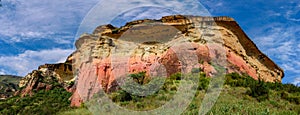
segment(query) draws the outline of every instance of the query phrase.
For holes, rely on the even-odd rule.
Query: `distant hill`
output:
[[[19,81],[23,78],[18,76],[4,75],[0,75],[0,99],[4,99],[8,97],[11,97],[18,89],[18,85]]]

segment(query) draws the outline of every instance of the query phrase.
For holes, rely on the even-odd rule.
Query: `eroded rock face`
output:
[[[14,94],[16,95],[20,95],[22,96],[31,95],[35,92],[41,90],[50,90],[54,88],[55,87],[60,87],[70,91],[71,93],[74,80],[73,78],[74,78],[72,70],[72,64],[62,63],[60,64],[46,64],[39,67],[38,70],[35,70],[30,73],[23,78],[22,79],[19,83],[19,87],[22,89]]]
[[[74,94],[71,99],[71,106],[80,106],[81,103],[87,101],[96,93],[100,90],[109,92],[117,89],[118,85],[116,80],[129,74],[145,71],[147,76],[169,76],[177,72],[188,73],[194,68],[199,68],[205,72],[208,76],[213,77],[218,71],[215,65],[221,65],[225,68],[227,73],[236,72],[241,74],[246,73],[255,79],[262,79],[270,82],[281,81],[284,75],[283,70],[276,65],[273,61],[263,54],[247,36],[233,19],[228,17],[215,17],[185,16],[178,15],[174,16],[166,16],[159,20],[141,20],[129,22],[124,26],[120,28],[113,27],[112,25],[103,25],[96,28],[93,34],[83,34],[75,43],[77,50],[68,57],[65,63],[57,64],[48,64],[40,66],[38,70],[35,70],[20,81],[19,86],[23,89],[16,94],[27,95],[31,95],[35,91],[44,89],[49,90],[55,87],[63,87]],[[74,87],[71,86],[75,83]]]
[[[69,62],[73,60],[73,72],[77,73],[76,90],[71,99],[72,106],[80,106],[81,103],[88,100],[98,91],[102,89],[107,92],[114,90],[118,84],[114,81],[120,77],[125,76],[129,73],[134,73],[146,71],[148,75],[156,74],[154,70],[161,67],[165,68],[167,76],[179,72],[188,72],[195,68],[201,68],[208,76],[212,76],[217,72],[213,65],[223,62],[217,60],[222,60],[226,62],[225,67],[228,73],[234,72],[241,73],[246,73],[255,79],[262,79],[271,82],[280,81],[284,75],[283,70],[277,66],[274,62],[264,55],[246,35],[232,18],[226,17],[215,17],[217,18],[207,17],[183,16],[178,15],[176,16],[166,16],[159,20],[141,20],[130,22],[120,28],[116,28],[110,25],[99,26],[92,34],[84,34],[76,42],[77,51],[68,58]]]

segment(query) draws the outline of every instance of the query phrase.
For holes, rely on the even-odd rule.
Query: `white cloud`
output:
[[[23,32],[22,32],[19,34],[23,37],[29,38],[27,37],[32,38],[41,37],[45,37],[44,33],[38,32],[34,32],[30,31],[25,33]]]
[[[224,13],[233,12],[232,7],[236,7],[233,5],[239,5],[237,4],[231,4],[230,6],[227,4],[231,2],[225,2],[222,0],[205,0],[203,1],[198,1],[207,7],[205,8],[208,8],[209,12],[214,13],[222,11]]]
[[[300,66],[294,66],[294,64],[282,64],[281,66],[283,67],[285,71],[291,71],[295,73],[300,73],[300,71],[296,68]]]
[[[284,17],[288,20],[293,21],[299,22],[300,20],[299,14],[300,12],[300,3],[296,2],[298,3],[292,2],[290,2],[290,5],[284,8],[286,9]]]
[[[75,35],[76,31],[82,20],[92,7],[93,8],[100,0],[84,0],[86,1],[78,0],[32,0],[28,1],[10,0],[2,0],[3,8],[0,9],[0,36],[7,36],[2,38],[7,43],[17,42],[21,42],[25,40],[32,39],[49,39],[54,35],[59,34],[62,32],[68,33],[69,38],[67,39],[72,39]],[[173,1],[165,0],[167,1],[157,0],[156,1],[150,0],[134,0],[136,1],[128,0],[103,0],[100,2],[104,3],[104,7],[100,6],[100,10],[104,12],[104,15],[112,15],[112,11],[118,10],[121,8],[118,6],[124,6],[128,5],[127,8],[130,9],[134,6],[140,2],[151,3],[156,3],[160,5],[170,6],[170,8],[180,8],[183,10],[180,12],[189,12],[189,14],[200,14],[200,12],[196,10],[190,10],[199,7],[199,5],[194,3],[198,0],[187,1],[183,1],[177,0]],[[161,14],[154,8],[145,12],[137,17],[139,19],[146,17],[147,18],[155,16],[155,18],[162,15],[169,15],[169,12],[165,12]],[[56,41],[60,41],[57,43],[70,43],[65,40],[61,42],[59,38],[53,40]],[[96,10],[92,17],[95,18],[100,11]],[[103,16],[99,16],[96,20],[104,20]],[[99,25],[97,23],[93,23],[93,26],[97,27]],[[92,32],[90,31],[84,31],[87,32]],[[74,35],[70,37],[69,35]],[[120,11],[120,13],[124,11]]]
[[[273,9],[267,9],[263,12],[261,12],[264,16],[271,17],[269,18],[280,17],[284,15],[284,13],[283,12],[279,12]]]
[[[300,77],[297,77],[297,79],[296,77],[292,83],[293,84],[297,86],[300,86]]]
[[[0,69],[0,75],[6,75],[6,72],[2,69]]]
[[[74,31],[76,31],[76,27],[80,24],[81,20],[86,14],[93,5],[99,1],[97,0],[89,0],[85,1],[77,0],[46,0],[42,1],[38,0],[23,1],[15,0],[3,0],[2,2],[3,6],[0,10],[0,36],[5,36],[8,38],[4,39],[7,42],[14,42],[13,40],[20,42],[24,39],[28,39],[33,38],[35,39],[40,38],[45,38],[58,33],[65,32],[63,33],[69,32],[69,34],[74,34]],[[15,39],[9,39],[14,37]]]
[[[177,12],[176,14],[193,15],[202,15],[206,16],[209,15],[205,8],[200,5],[198,0],[188,0],[186,1],[178,0],[129,0],[104,0],[99,4],[98,4],[94,7],[93,8],[84,19],[79,28],[77,37],[84,33],[90,33],[99,25],[103,25],[108,24],[117,17],[121,15],[123,13],[127,12],[131,10],[141,9],[144,7],[150,7],[153,9],[159,8],[164,9],[168,9]],[[151,18],[155,17],[158,15],[153,12],[147,17],[153,16]],[[171,12],[166,12],[169,13]]]
[[[67,56],[68,56],[75,50],[69,49],[53,49],[51,50],[33,51],[28,50],[23,53],[16,56],[6,56],[0,57],[0,67],[8,68],[13,71],[14,71],[18,72],[15,74],[22,76],[23,76],[35,69],[40,65],[42,65],[46,63],[52,63],[63,62],[63,60],[66,60]]]
[[[219,3],[215,4],[215,6],[219,7],[223,6],[223,3],[221,2],[217,2]]]
[[[263,28],[262,27],[261,33],[256,36],[258,37],[254,37],[254,41],[257,43],[258,47],[272,59],[281,67],[283,68],[287,76],[286,75],[284,79],[290,81],[289,79],[300,74],[299,67],[300,69],[300,40],[299,42],[300,34],[300,25],[294,24],[269,24],[269,25]]]
[[[75,35],[77,29],[82,20],[92,7],[100,1],[98,0],[42,0],[31,0],[27,1],[23,0],[2,0],[3,7],[0,10],[0,39],[7,43],[15,44],[15,42],[23,43],[25,41],[29,41],[33,39],[37,41],[42,41],[39,39],[51,39],[57,43],[70,44],[72,39]],[[0,57],[0,68],[9,71],[8,74],[12,73],[10,70],[15,71],[19,75],[24,75],[36,68],[40,65],[46,63],[54,63],[59,61],[63,61],[65,57],[69,55],[72,50],[66,49],[51,49],[53,50],[32,51],[28,50],[25,52],[16,56],[8,56]],[[167,1],[155,0],[157,1],[150,0],[147,2],[154,2],[158,4],[162,3],[170,8],[178,7],[183,9],[182,12],[192,11],[192,14],[200,13],[193,7],[198,6],[198,5],[191,2],[189,5],[183,4],[181,2],[189,2],[178,0],[173,1],[165,0]],[[102,0],[106,2],[105,6],[99,8],[104,11],[105,15],[111,15],[112,10],[119,10],[121,6],[128,3],[133,3],[128,6],[134,6],[133,0],[111,0],[113,3]],[[135,18],[141,18],[150,17],[154,14],[159,15],[168,15],[168,12],[161,13],[157,12],[160,10],[152,10],[155,12],[147,11]],[[27,47],[31,45],[36,48],[40,48],[37,43],[26,43]],[[98,23],[90,23],[97,27]],[[26,50],[26,46],[24,46],[22,50]],[[98,19],[103,19],[103,14],[100,18]],[[146,1],[144,0],[135,0],[138,1]],[[130,9],[133,7],[128,7],[126,8]],[[95,17],[94,13],[91,17]],[[197,3],[197,0],[192,1]],[[49,44],[50,47],[53,44]]]
[[[152,19],[159,19],[163,16],[165,16],[175,14],[173,11],[173,13],[166,11],[168,10],[157,8],[152,8],[150,9],[146,9],[148,10],[144,11],[141,13],[137,15],[138,14],[131,13],[132,16],[136,16],[133,20],[143,19],[147,18]]]
[[[297,13],[298,15],[300,11],[300,8],[298,8],[298,9],[294,11],[292,10],[288,10],[285,15],[286,18],[291,21],[300,21],[300,17],[297,17]]]
[[[135,9],[125,12],[121,15],[115,18],[111,23],[115,25],[116,26],[123,26],[126,22],[135,21],[133,20],[148,19],[159,19],[164,16],[173,15],[177,13],[173,12],[172,12],[168,10],[161,8],[154,7],[150,7],[148,8],[141,8]]]

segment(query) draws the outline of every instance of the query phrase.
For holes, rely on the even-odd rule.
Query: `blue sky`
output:
[[[86,15],[99,1],[95,0],[34,0],[27,1],[21,0],[2,0],[0,10],[0,74],[10,74],[23,76],[45,63],[52,63],[63,62],[65,59],[74,49],[73,45],[77,30],[82,21]],[[232,17],[236,20],[251,39],[256,43],[260,50],[266,54],[280,66],[285,70],[285,77],[283,80],[284,83],[300,83],[300,56],[300,0],[279,0],[273,1],[251,0],[203,0],[199,2],[214,16],[228,16]],[[159,12],[156,10],[149,10],[143,13],[144,17],[151,17],[151,14],[167,15],[169,11]],[[122,25],[118,22],[115,22],[114,25]]]

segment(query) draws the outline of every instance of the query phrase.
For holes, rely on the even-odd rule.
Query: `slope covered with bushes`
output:
[[[259,80],[257,81],[246,75],[240,75],[236,73],[226,74],[224,85],[222,91],[215,104],[207,114],[288,114],[295,115],[300,114],[300,88],[290,84],[270,83]],[[63,89],[56,88],[49,91],[40,91],[31,97],[29,96],[23,98],[15,97],[0,102],[0,114],[27,114],[31,113],[42,114],[68,114],[72,115],[81,114],[93,114],[88,111],[87,107],[73,108],[69,107],[70,101],[68,100],[72,94],[67,92]],[[176,93],[181,82],[187,82],[181,78],[181,74],[179,73],[173,75],[165,80],[164,84],[160,88],[160,90],[149,96],[141,96],[133,95],[121,89],[115,92],[111,92],[109,96],[115,103],[123,107],[134,110],[151,110],[159,107],[171,100]],[[203,72],[193,72],[193,74],[187,75],[192,78],[196,77],[199,81],[195,97],[183,114],[198,114],[201,103],[206,93],[209,93],[208,89],[211,78],[207,78]],[[154,78],[150,80],[146,77],[144,73],[139,73],[128,76],[134,79],[134,81],[141,85],[152,83],[149,81],[155,80],[160,81],[160,78]]]
[[[296,115],[300,114],[300,107],[299,103],[300,97],[300,88],[295,86],[291,84],[271,83],[260,80],[255,80],[247,75],[240,75],[236,73],[232,73],[225,76],[225,82],[221,93],[218,99],[215,104],[212,108],[207,114],[270,114],[283,114]],[[121,90],[109,94],[110,97],[114,102],[123,107],[134,110],[149,110],[157,108],[170,101],[176,92],[179,85],[182,81],[180,76],[182,74],[175,74],[168,78],[165,82],[161,89],[153,95],[144,97],[133,95],[123,90]],[[192,78],[198,72],[195,76],[200,76],[197,91],[195,97],[189,106],[184,112],[183,114],[198,114],[201,103],[206,93],[210,83],[211,79],[206,77],[204,73],[198,71],[191,74]],[[71,111],[63,112],[63,114],[75,114],[79,112],[77,111],[83,112],[86,114],[92,114],[88,110],[84,108],[72,110]],[[141,77],[142,73],[139,73],[130,77],[135,76],[136,81],[144,81],[136,78],[144,78],[146,77]]]
[[[32,96],[20,97],[18,96],[10,98],[6,100],[0,101],[0,114],[7,115],[16,115],[14,114],[28,115],[32,114],[45,115],[54,114],[58,112],[67,110],[71,109],[69,105],[70,105],[70,101],[68,100],[71,95],[71,93],[67,92],[65,89],[61,88],[55,88],[55,89],[48,91],[42,90],[36,93]]]

